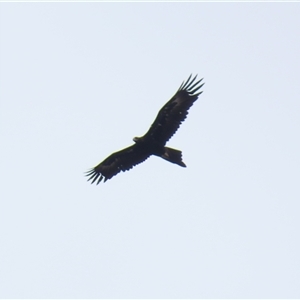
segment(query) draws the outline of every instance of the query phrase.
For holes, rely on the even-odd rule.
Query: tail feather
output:
[[[180,166],[185,167],[187,167],[186,166],[182,160],[182,152],[179,150],[173,149],[168,147],[164,147],[165,152],[164,153],[161,157],[166,160],[172,163],[174,163]]]

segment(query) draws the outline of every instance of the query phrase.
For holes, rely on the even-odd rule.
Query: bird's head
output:
[[[133,140],[135,143],[139,142],[140,139],[142,139],[138,137],[134,137]]]

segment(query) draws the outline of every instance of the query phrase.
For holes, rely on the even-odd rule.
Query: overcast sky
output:
[[[300,103],[299,99],[300,61],[300,3],[26,3],[0,3],[0,111],[1,153],[0,248],[0,298],[12,298],[183,298],[258,298],[300,297],[300,217],[300,141]],[[131,145],[133,136],[142,136],[152,123],[158,111],[191,73],[204,77],[203,93],[191,109],[187,119],[167,145],[182,150],[186,169],[153,156],[142,164],[98,186],[87,182],[84,172],[99,163],[111,153]]]

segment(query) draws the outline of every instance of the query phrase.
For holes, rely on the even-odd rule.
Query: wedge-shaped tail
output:
[[[180,150],[172,149],[174,148],[164,147],[165,151],[163,155],[161,157],[166,160],[170,162],[178,165],[183,167],[187,167],[186,166],[182,160],[182,152]]]

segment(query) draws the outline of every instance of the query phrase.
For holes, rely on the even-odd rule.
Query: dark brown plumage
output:
[[[103,178],[105,183],[105,181],[111,178],[120,172],[129,170],[134,166],[146,160],[149,156],[154,155],[158,156],[170,162],[186,167],[182,160],[182,155],[181,151],[171,148],[165,147],[166,142],[172,137],[186,117],[189,109],[198,98],[202,91],[198,91],[205,83],[200,84],[203,79],[196,81],[197,75],[192,80],[190,75],[187,81],[182,83],[175,95],[162,107],[153,123],[147,133],[141,137],[136,137],[132,140],[136,143],[131,146],[112,154],[99,164],[87,172],[87,175],[91,181],[91,183],[97,182],[98,185]]]

